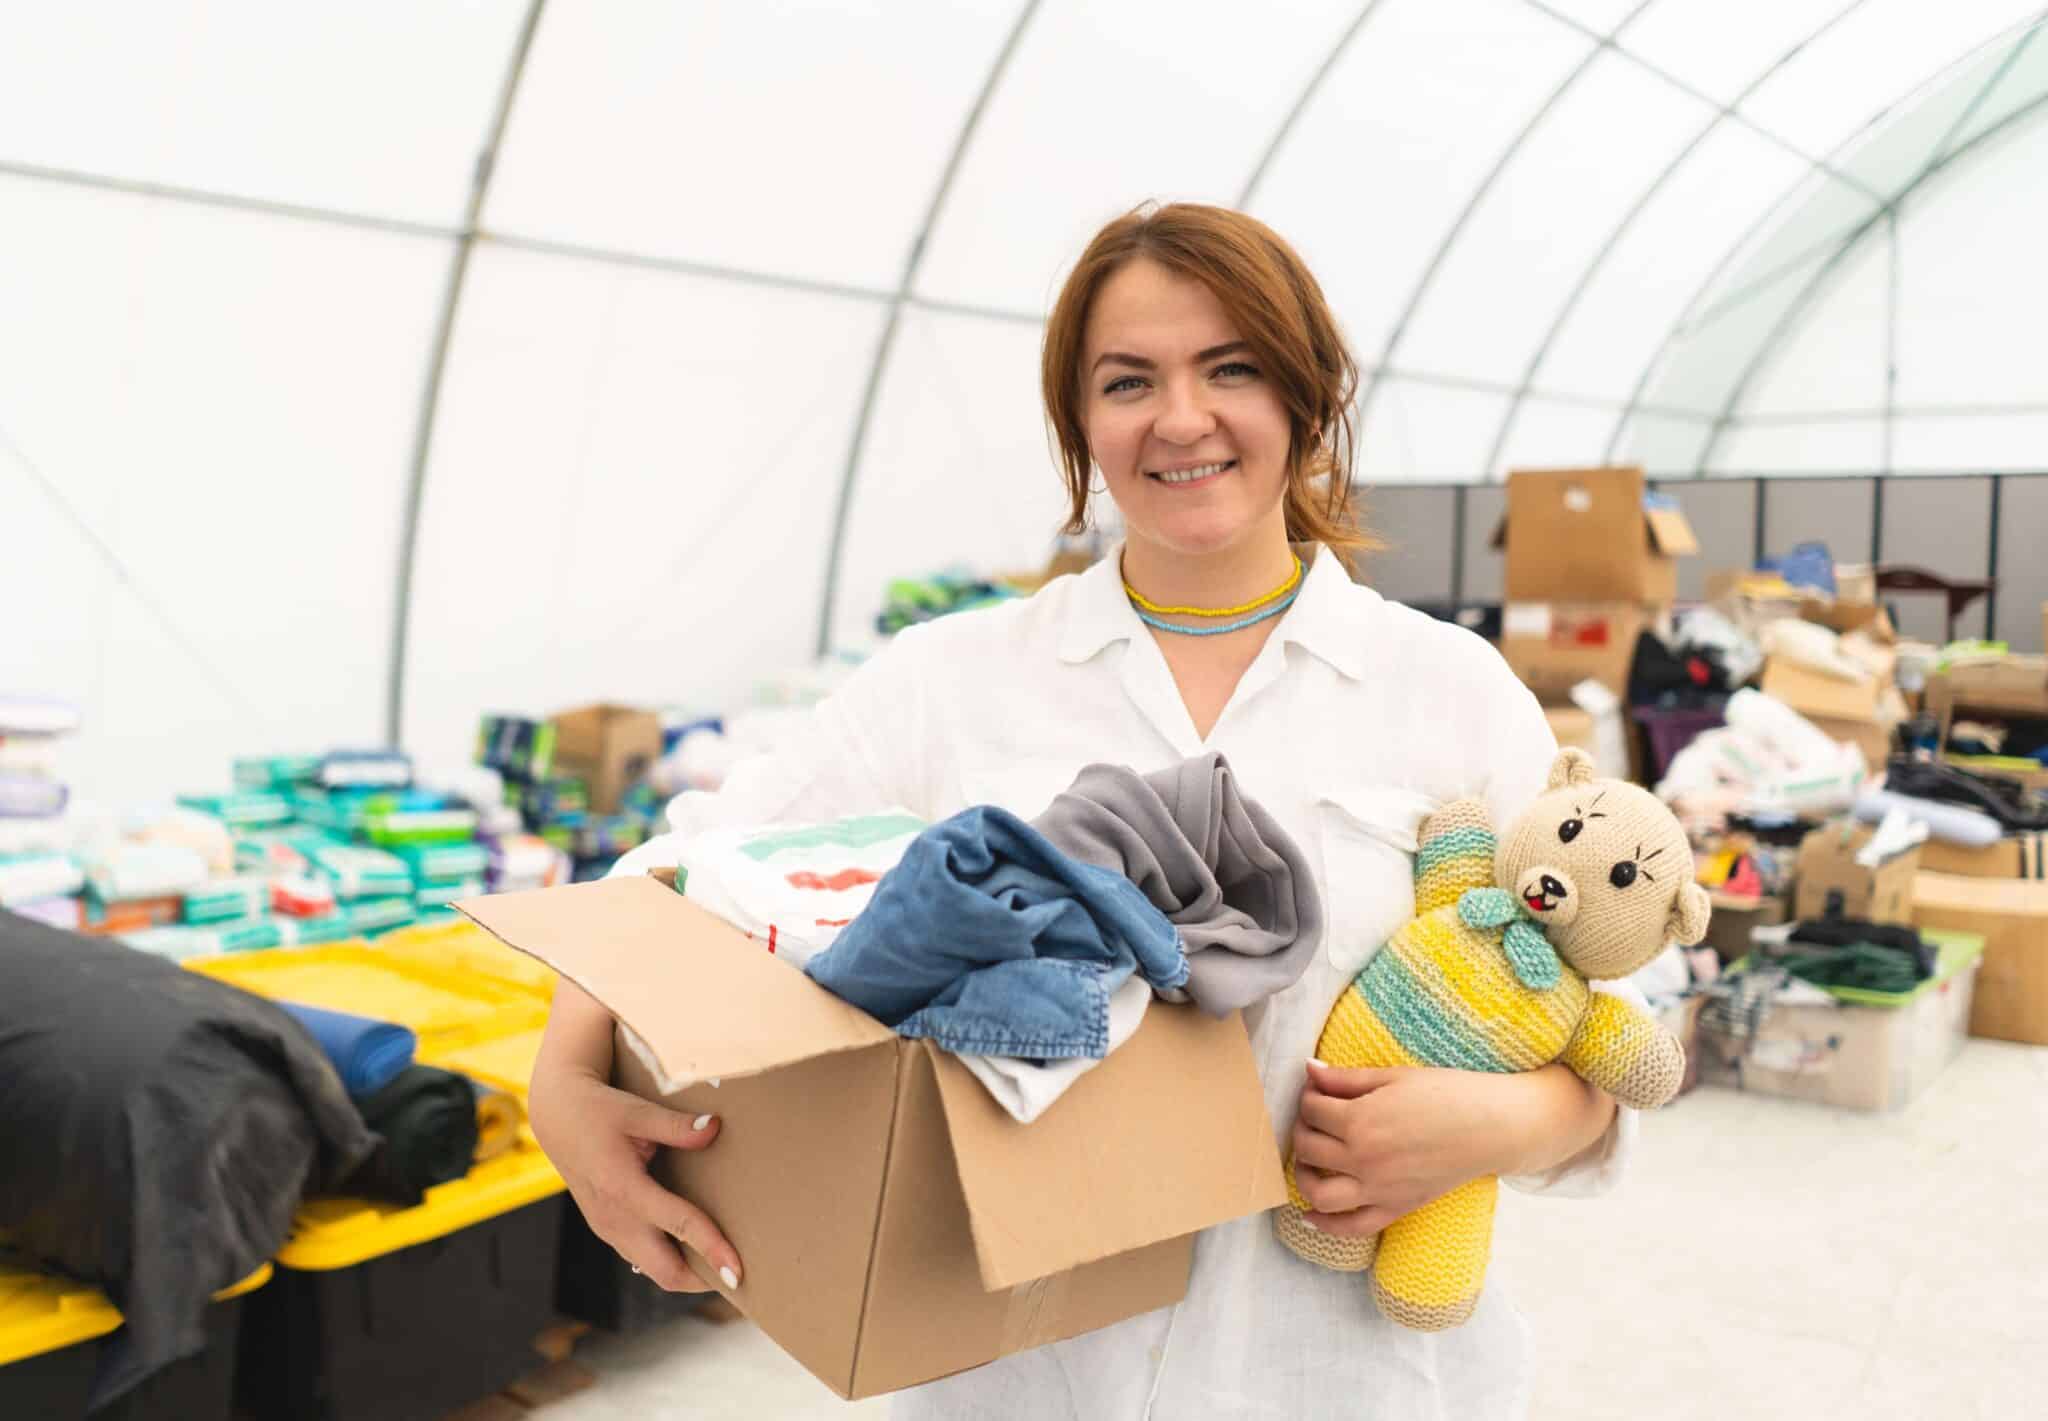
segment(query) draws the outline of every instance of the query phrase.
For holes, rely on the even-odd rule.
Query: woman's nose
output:
[[[1169,382],[1164,391],[1164,397],[1154,429],[1160,438],[1176,444],[1193,443],[1213,431],[1216,422],[1200,391],[1177,382]]]

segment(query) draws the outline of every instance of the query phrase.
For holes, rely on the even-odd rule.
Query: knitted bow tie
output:
[[[1497,886],[1467,889],[1458,899],[1458,915],[1465,924],[1478,930],[1505,926],[1503,947],[1514,975],[1525,986],[1536,991],[1556,986],[1561,970],[1558,954],[1545,935],[1542,926],[1514,894]]]

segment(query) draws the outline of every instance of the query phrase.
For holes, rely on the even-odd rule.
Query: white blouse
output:
[[[1162,653],[1121,592],[1119,547],[1084,573],[1056,580],[1031,597],[906,629],[816,709],[805,742],[740,765],[717,794],[683,794],[669,808],[673,831],[627,856],[618,872],[674,861],[677,839],[712,824],[817,819],[897,804],[934,820],[983,802],[1032,817],[1089,762],[1115,762],[1145,773],[1213,748],[1224,752],[1243,786],[1321,863],[1327,942],[1301,981],[1246,1014],[1276,1136],[1284,1149],[1311,1054],[1332,1003],[1374,949],[1413,913],[1412,858],[1419,819],[1445,800],[1478,794],[1505,823],[1539,792],[1556,747],[1540,707],[1484,640],[1353,584],[1335,557],[1317,549],[1298,596],[1241,680],[1206,741],[1197,735]],[[1480,1421],[1525,1414],[1532,1380],[1525,1324],[1492,1281],[1466,1324],[1438,1335],[1406,1331],[1383,1320],[1360,1277],[1315,1269],[1284,1250],[1263,1214],[1208,1230],[1197,1241],[1188,1293],[1182,1303],[898,1395],[898,1418],[1111,1421],[1372,1416]],[[1631,1151],[1638,1122],[1625,1107],[1601,1142],[1549,1175],[1507,1181],[1524,1190],[1593,1195],[1611,1186]]]

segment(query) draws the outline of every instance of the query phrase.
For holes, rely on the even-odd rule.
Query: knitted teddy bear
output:
[[[1554,760],[1545,791],[1497,842],[1482,801],[1454,800],[1423,820],[1415,868],[1416,914],[1369,960],[1332,1009],[1315,1054],[1332,1067],[1444,1066],[1487,1071],[1529,1071],[1559,1060],[1627,1106],[1655,1108],[1676,1095],[1684,1070],[1684,1050],[1672,1035],[1627,1000],[1590,990],[1587,978],[1622,978],[1656,957],[1671,938],[1689,946],[1703,939],[1710,912],[1708,896],[1695,882],[1688,839],[1672,814],[1649,792],[1626,782],[1594,779],[1591,759],[1569,748]],[[1289,1204],[1274,1213],[1279,1239],[1302,1258],[1343,1272],[1372,1270],[1375,1301],[1387,1318],[1414,1329],[1439,1330],[1464,1322],[1478,1302],[1489,1254],[1498,1180],[1477,1178],[1395,1221],[1374,1238],[1339,1238],[1311,1229],[1289,1156]]]

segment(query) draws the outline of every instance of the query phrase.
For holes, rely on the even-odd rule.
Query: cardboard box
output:
[[[1507,481],[1507,512],[1492,537],[1492,546],[1505,549],[1504,599],[1516,602],[1624,602],[1665,605],[1677,599],[1677,558],[1699,552],[1697,540],[1681,510],[1644,508],[1645,480],[1640,467],[1512,472]]]
[[[658,715],[627,706],[599,704],[560,713],[550,719],[555,731],[553,772],[582,779],[587,787],[590,812],[602,816],[618,813],[625,794],[652,769],[663,753],[663,735]]]
[[[1970,1022],[1972,1035],[2048,1045],[2048,881],[1965,877],[1922,871],[1914,884],[1915,920],[1923,929],[1948,929],[1981,934],[1985,940],[1984,965]]]
[[[1910,923],[1914,921],[1914,885],[1921,858],[1920,846],[1894,856],[1872,870],[1857,863],[1854,856],[1873,834],[1873,828],[1840,819],[1809,832],[1800,843],[1794,901],[1795,918],[1803,920],[1825,917],[1830,895],[1841,894],[1841,916],[1877,923]]]
[[[659,1155],[654,1175],[708,1210],[742,1257],[745,1276],[726,1297],[826,1385],[849,1400],[897,1390],[1174,1303],[1184,1295],[1196,1231],[1284,1203],[1281,1150],[1240,1018],[1214,1019],[1191,1007],[1154,1005],[1138,1031],[1028,1127],[1015,1123],[956,1059],[925,1042],[903,1039],[651,877],[624,877],[537,892],[467,899],[455,905],[493,934],[576,981],[620,1018],[620,1086],[688,1113],[717,1112],[723,1127],[711,1149]]]
[[[1922,845],[1921,871],[1973,877],[2036,879],[2048,878],[2048,833],[2035,832],[2007,836],[1984,847],[1966,847],[1931,838]]]
[[[1871,598],[1855,595],[1854,583],[1845,587],[1838,567],[1838,597],[1832,600],[1807,590],[1786,588],[1775,575],[1756,574],[1746,569],[1727,569],[1708,574],[1705,587],[1705,601],[1721,605],[1735,615],[1735,621],[1753,631],[1779,617],[1794,617],[1826,626],[1840,633],[1861,631],[1881,644],[1893,644],[1897,638],[1896,630],[1883,606]],[[1759,583],[1777,584],[1782,590],[1776,593],[1758,592]]]
[[[1713,947],[1724,964],[1738,960],[1751,952],[1751,931],[1758,927],[1774,926],[1784,923],[1789,915],[1790,905],[1784,897],[1775,895],[1748,898],[1710,890],[1711,911],[1705,943]]]
[[[1929,678],[1926,689],[1926,707],[1930,713],[1942,719],[1945,728],[1950,716],[1968,712],[2048,717],[2048,656],[2015,656],[1958,664]]]
[[[1583,680],[1594,680],[1624,700],[1637,637],[1650,623],[1646,609],[1631,603],[1567,604],[1511,602],[1504,607],[1500,651],[1512,670],[1542,701],[1568,703],[1571,689]]]
[[[1804,715],[1832,739],[1856,745],[1872,769],[1882,768],[1891,753],[1896,727],[1908,717],[1904,700],[1897,687],[1877,677],[1862,683],[1827,676],[1781,656],[1767,658],[1759,689]]]
[[[1963,1046],[1975,993],[1982,990],[1980,947],[1965,934],[1954,945],[1944,946],[1942,969],[1900,1006],[1773,1004],[1760,1019],[1753,1036],[1735,1036],[1713,1029],[1709,1013],[1699,1027],[1699,1078],[1704,1083],[1857,1110],[1882,1111],[1902,1108],[1928,1086]]]

